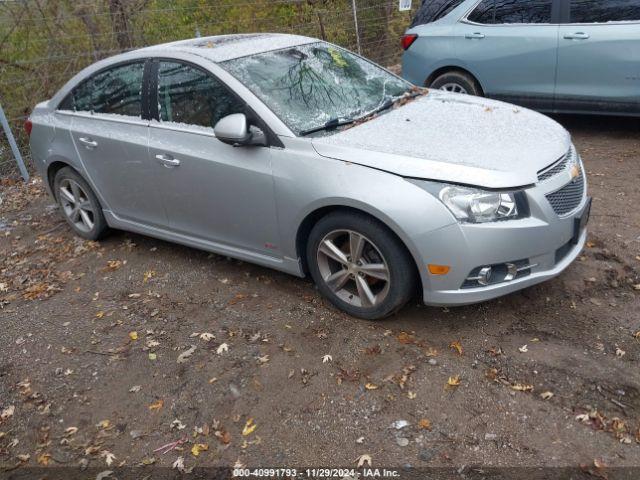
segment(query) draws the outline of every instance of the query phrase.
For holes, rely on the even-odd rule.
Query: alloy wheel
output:
[[[353,306],[364,308],[373,308],[381,304],[388,295],[390,287],[390,270],[387,262],[376,245],[364,235],[351,230],[337,230],[331,232],[324,237],[317,248],[317,261],[320,273],[325,284],[337,297]]]
[[[446,84],[441,85],[440,90],[451,92],[453,93],[468,94],[467,90],[461,85],[457,83],[446,83]]]
[[[65,215],[76,228],[81,231],[87,233],[94,229],[95,222],[95,214],[94,207],[90,201],[88,195],[80,185],[75,181],[65,177],[60,183],[58,191],[60,202]]]

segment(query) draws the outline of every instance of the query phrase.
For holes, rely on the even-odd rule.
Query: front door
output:
[[[640,113],[640,0],[566,0],[569,4],[569,23],[560,27],[557,88],[556,92],[558,109],[614,113]]]
[[[533,108],[546,109],[552,108],[554,95],[557,58],[558,26],[555,21],[557,6],[552,0],[483,0],[466,18],[455,26],[456,56],[476,75],[482,85],[486,96],[520,104]]]
[[[273,246],[278,244],[278,231],[271,164],[271,150],[266,147],[234,147],[223,143],[215,138],[213,127],[225,115],[245,112],[245,105],[228,91],[226,87],[210,73],[189,64],[161,60],[158,64],[158,90],[159,120],[150,123],[150,159],[155,165],[156,177],[171,229],[176,233],[202,239],[229,247],[273,256]]]

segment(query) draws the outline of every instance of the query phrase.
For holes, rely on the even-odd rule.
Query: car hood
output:
[[[489,188],[512,188],[537,183],[537,172],[555,162],[568,152],[572,143],[569,133],[556,122],[541,114],[506,103],[470,96],[430,90],[427,95],[364,123],[328,136],[315,138],[311,141],[315,149],[321,156],[342,160],[390,172],[401,176],[471,185]]]

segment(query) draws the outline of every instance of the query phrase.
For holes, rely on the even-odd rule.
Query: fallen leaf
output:
[[[191,454],[195,457],[198,457],[202,451],[207,451],[209,447],[208,444],[198,443],[194,444],[191,450]]]
[[[48,465],[51,458],[51,455],[48,453],[43,453],[37,457],[37,463],[46,466]]]
[[[133,341],[139,340],[138,339],[138,333],[136,331],[133,331],[129,332],[129,338]]]
[[[430,357],[434,357],[438,356],[438,352],[436,348],[430,347],[425,352],[425,356]]]
[[[247,436],[254,432],[257,426],[254,422],[253,418],[249,418],[246,423],[242,431],[242,436]]]
[[[20,454],[16,456],[22,463],[26,462],[31,458],[30,454]]]
[[[192,345],[189,349],[180,354],[177,359],[177,363],[182,364],[180,363],[184,363],[192,356],[196,349],[196,346]]]
[[[419,428],[424,429],[430,431],[432,430],[432,426],[431,421],[425,418],[422,418],[418,423]]]
[[[359,468],[363,467],[365,463],[369,466],[371,466],[372,461],[372,457],[368,454],[364,454],[362,455],[356,459],[357,467],[358,468]]]
[[[376,384],[370,382],[365,384],[365,389],[370,390],[375,390],[379,388]]]
[[[15,407],[14,405],[10,405],[4,409],[0,412],[0,420],[3,421],[8,419],[14,415],[15,411]]]
[[[108,429],[110,426],[110,421],[108,420],[103,420],[97,424],[98,427],[104,429]]]
[[[172,465],[172,468],[176,469],[181,472],[184,472],[185,468],[184,463],[184,458],[180,456],[176,460]]]
[[[554,393],[550,391],[545,391],[540,394],[540,396],[543,400],[547,400],[553,397],[554,395]]]
[[[219,356],[220,355],[225,352],[228,352],[229,348],[229,347],[226,343],[222,343],[217,349],[216,352]]]
[[[257,360],[258,364],[263,365],[269,362],[269,355],[264,355],[266,356],[259,357]]]
[[[518,383],[516,384],[511,385],[511,389],[516,391],[527,392],[532,392],[534,388],[533,385],[523,384]]]
[[[403,331],[398,334],[397,339],[401,344],[410,344],[414,343],[415,339],[415,337]]]
[[[519,352],[523,353],[527,353],[528,351],[528,345],[524,345],[518,348]]]
[[[123,264],[123,262],[119,260],[110,260],[107,262],[107,266],[102,270],[105,271],[114,271],[120,268]]]
[[[618,347],[617,347],[615,352],[617,357],[623,357],[626,353],[625,351]]]
[[[454,388],[460,386],[461,382],[459,374],[454,376],[449,378],[446,385],[445,384],[445,389],[449,389]]]
[[[143,283],[146,283],[152,278],[156,275],[156,272],[152,270],[148,270],[150,271],[146,271],[143,276]]]
[[[186,428],[186,426],[178,419],[174,419],[174,420],[170,425],[170,429],[173,430],[173,429],[182,430]]]
[[[407,397],[412,400],[413,398],[414,400],[417,396],[417,394],[413,392],[409,391],[408,393],[407,391]]]
[[[138,385],[131,387],[129,390],[130,393],[136,393],[140,391],[142,387],[141,385]]]
[[[458,355],[462,355],[463,353],[463,349],[460,341],[455,340],[457,341],[452,342],[449,344],[449,348],[451,348],[457,351]]]
[[[577,420],[584,423],[588,423],[590,419],[589,414],[580,414],[575,417],[576,419]]]
[[[78,428],[76,427],[67,427],[69,428],[65,429],[65,436],[70,436],[74,435],[78,432]]]
[[[332,356],[327,354],[325,355],[324,355],[322,359],[323,363],[327,363],[332,362]]]
[[[202,340],[206,342],[208,342],[216,338],[215,337],[212,333],[205,332],[205,333],[200,334],[199,337]]]
[[[153,361],[157,359],[157,354],[152,352],[150,352],[148,356],[149,360]]]
[[[150,410],[154,411],[158,411],[162,408],[164,403],[163,399],[160,399],[155,402],[149,405],[148,408]]]
[[[105,464],[106,462],[107,466],[111,466],[116,457],[115,456],[114,454],[108,451],[105,450],[101,452],[101,456],[105,459]]]

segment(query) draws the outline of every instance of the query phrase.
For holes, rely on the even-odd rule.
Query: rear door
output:
[[[557,108],[562,110],[616,113],[640,113],[640,0],[566,0],[568,9],[568,23],[560,27],[560,44],[558,60],[557,100]]]
[[[487,96],[525,105],[533,108],[550,109],[553,105],[557,59],[559,7],[559,2],[552,0],[482,0],[456,27],[456,55],[479,80]]]
[[[153,225],[166,225],[166,219],[148,157],[148,120],[144,119],[143,108],[144,61],[134,61],[117,65],[97,73],[79,85],[63,103],[61,111],[72,112],[71,135],[88,180],[92,183],[105,208],[122,219]]]

